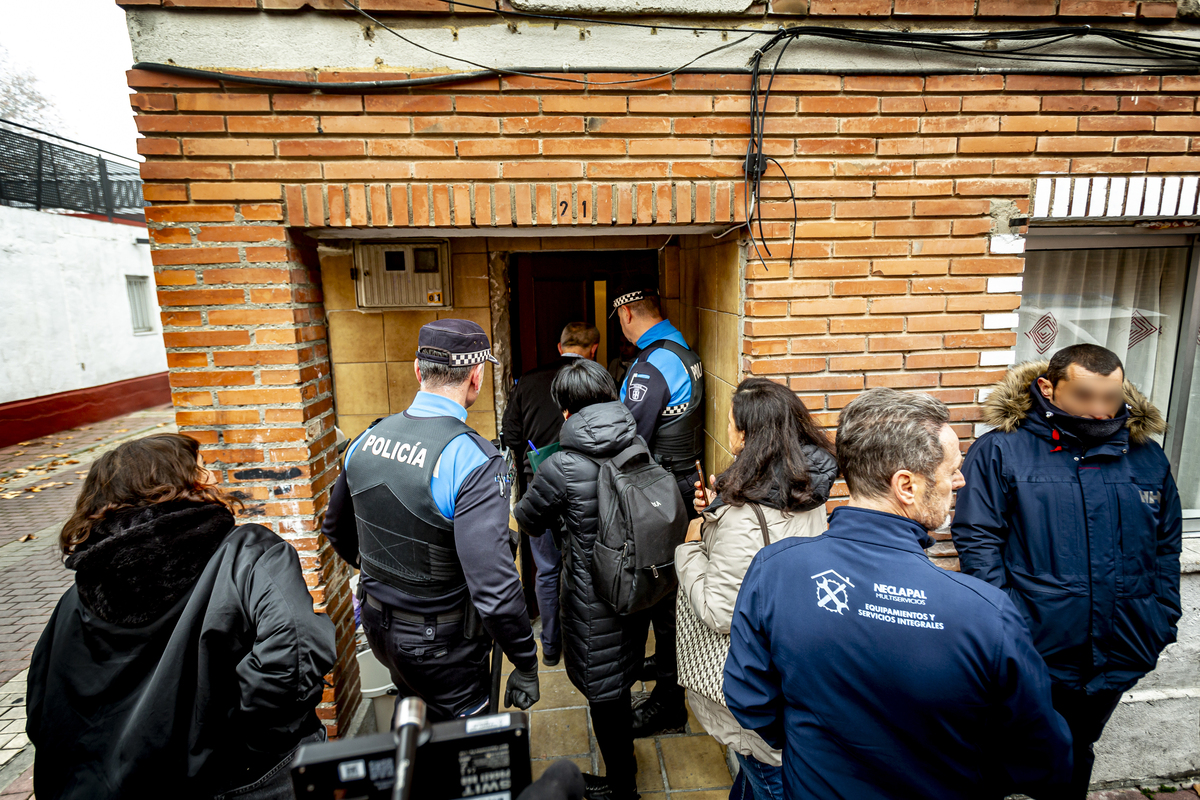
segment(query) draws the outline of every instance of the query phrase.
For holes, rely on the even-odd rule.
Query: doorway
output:
[[[600,345],[596,360],[605,367],[620,354],[623,339],[617,319],[609,316],[609,299],[617,288],[627,282],[639,282],[657,287],[659,279],[659,258],[656,250],[579,251],[524,252],[511,254],[509,268],[511,306],[513,375],[518,376],[558,357],[557,345],[563,326],[574,321],[585,321],[596,326],[600,333]]]

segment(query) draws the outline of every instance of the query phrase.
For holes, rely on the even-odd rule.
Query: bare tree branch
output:
[[[53,101],[40,90],[36,76],[16,64],[5,49],[0,45],[0,117],[51,132],[61,130],[63,122]]]

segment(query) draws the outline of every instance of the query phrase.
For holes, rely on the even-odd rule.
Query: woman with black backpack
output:
[[[540,464],[527,491],[514,510],[515,519],[528,531],[559,529],[563,535],[562,630],[564,662],[569,679],[589,702],[593,729],[607,768],[607,777],[585,774],[585,797],[600,800],[637,800],[636,761],[633,751],[631,693],[643,655],[643,641],[639,636],[636,616],[622,616],[597,595],[593,584],[592,557],[598,534],[598,482],[600,463],[636,443],[636,423],[627,408],[616,400],[616,386],[606,369],[587,359],[579,359],[558,372],[550,391],[566,420],[559,437],[560,449]]]

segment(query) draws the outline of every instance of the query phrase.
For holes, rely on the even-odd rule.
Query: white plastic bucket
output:
[[[384,732],[389,730],[395,704],[396,688],[392,682],[389,671],[379,662],[369,648],[358,651],[356,655],[360,673],[361,693],[364,698],[369,699],[372,703],[377,725],[377,731]]]

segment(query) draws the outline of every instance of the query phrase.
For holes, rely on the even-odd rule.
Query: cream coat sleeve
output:
[[[705,515],[702,542],[680,544],[676,552],[676,565],[680,583],[699,619],[713,631],[724,634],[729,634],[737,595],[746,572],[755,555],[763,546],[761,531],[756,521],[752,528],[741,523],[740,514],[730,512],[733,508],[725,505],[714,515]]]

